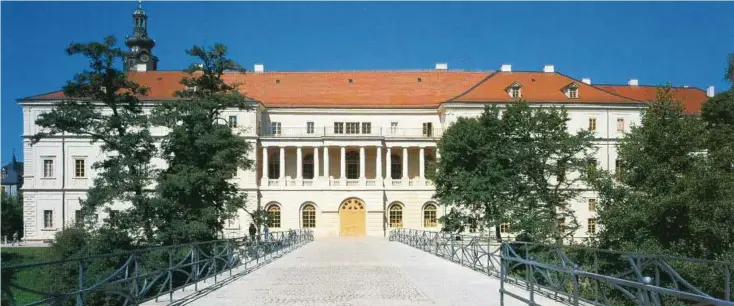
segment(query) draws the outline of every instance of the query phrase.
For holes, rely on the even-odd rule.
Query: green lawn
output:
[[[0,250],[0,254],[2,259],[2,266],[4,267],[48,261],[54,260],[50,252],[52,248],[46,247],[27,247],[9,248],[5,247]],[[34,289],[43,289],[44,277],[47,277],[47,267],[34,268],[24,269],[15,274],[13,283]],[[12,290],[17,303],[21,305],[36,301],[40,296],[23,292],[16,290]],[[6,276],[3,276],[3,281],[5,281]],[[5,294],[3,294],[3,301],[5,298]],[[6,305],[5,300],[2,305]]]

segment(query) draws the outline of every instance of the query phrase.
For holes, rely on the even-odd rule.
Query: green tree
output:
[[[21,196],[13,197],[9,196],[3,191],[0,196],[2,201],[1,212],[2,227],[1,229],[3,236],[7,238],[8,241],[12,241],[13,234],[17,232],[21,238],[23,235],[23,202]]]
[[[231,180],[236,176],[238,170],[251,169],[253,161],[246,157],[251,148],[247,141],[234,133],[222,116],[227,109],[251,109],[251,101],[237,91],[236,84],[227,84],[223,78],[225,71],[244,71],[241,66],[227,56],[225,45],[217,44],[208,49],[196,46],[186,52],[201,63],[192,65],[187,69],[188,75],[180,81],[187,88],[176,93],[177,100],[163,102],[155,108],[152,118],[155,124],[168,128],[170,132],[164,138],[161,145],[162,156],[169,166],[160,173],[156,190],[159,197],[156,209],[160,217],[157,228],[164,244],[215,239],[221,233],[225,222],[246,206],[247,198]]]
[[[567,204],[578,195],[578,188],[574,188],[587,168],[590,152],[593,146],[591,134],[583,130],[573,134],[567,131],[568,116],[565,110],[556,108],[534,108],[524,101],[507,105],[503,110],[496,106],[487,107],[479,118],[461,118],[447,129],[438,145],[441,154],[435,175],[436,187],[435,197],[443,205],[448,205],[458,208],[444,218],[444,224],[467,224],[476,220],[480,228],[495,226],[495,234],[500,240],[499,223],[510,221],[514,232],[527,236],[534,240],[545,240],[553,238],[559,241],[571,235],[578,227],[574,214]],[[565,226],[559,226],[559,220],[565,220]],[[460,221],[451,220],[458,217]]]
[[[570,133],[567,124],[570,119],[564,108],[550,107],[531,107],[526,101],[508,105],[501,119],[504,123],[503,137],[506,142],[504,149],[508,158],[512,175],[509,192],[512,201],[509,219],[512,230],[534,241],[547,241],[551,239],[560,244],[566,238],[572,237],[579,228],[575,213],[570,207],[570,202],[578,197],[580,190],[580,184],[589,167],[589,163],[595,164],[591,155],[594,150],[592,134],[585,129]]]
[[[721,165],[721,160],[732,160],[724,154],[732,154],[726,146],[719,147],[718,128],[729,129],[728,125],[709,122],[711,113],[701,118],[685,114],[680,102],[673,99],[673,89],[668,86],[660,90],[657,98],[643,113],[641,125],[636,127],[620,142],[618,151],[622,169],[619,184],[614,183],[611,174],[599,170],[589,176],[592,185],[599,193],[600,199],[598,209],[601,231],[599,235],[601,247],[641,252],[660,252],[690,257],[714,259],[734,249],[734,229],[730,226],[734,213],[734,202],[732,198],[734,187],[731,171]],[[707,104],[704,109],[720,109],[717,101],[712,99],[705,104],[717,103],[716,107]],[[716,120],[726,120],[716,116]],[[707,146],[713,150],[706,152]]]
[[[72,43],[65,51],[70,55],[82,55],[88,59],[90,68],[79,73],[63,87],[63,91],[66,98],[48,113],[40,115],[35,123],[45,130],[33,136],[33,145],[44,138],[60,134],[67,135],[79,135],[89,137],[92,144],[98,144],[105,158],[93,164],[91,168],[97,170],[97,176],[88,192],[87,200],[82,202],[82,210],[86,216],[91,216],[105,207],[109,213],[111,203],[117,202],[130,203],[131,208],[121,213],[122,219],[127,222],[114,225],[116,229],[125,231],[141,245],[153,240],[153,212],[150,206],[150,194],[144,189],[153,181],[155,170],[150,164],[151,157],[156,153],[153,139],[148,129],[149,123],[138,97],[147,93],[147,89],[128,79],[126,73],[118,69],[126,53],[116,46],[116,38],[108,36],[102,42]]]

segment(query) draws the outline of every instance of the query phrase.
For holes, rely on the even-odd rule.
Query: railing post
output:
[[[169,249],[169,264],[168,275],[169,295],[169,301],[172,301],[173,287],[172,289],[173,270],[172,272],[173,266],[173,255],[174,249]]]
[[[506,259],[506,247],[504,243],[501,243],[500,248],[500,302],[500,306],[504,306],[504,293],[505,291],[504,286],[506,275],[506,269],[505,265]]]
[[[731,265],[727,264],[725,266],[725,300],[730,301],[731,301],[731,289],[732,285],[731,280]]]
[[[79,262],[79,280],[78,284],[79,292],[77,296],[77,306],[83,306],[84,304],[84,275],[85,271],[84,266],[84,261],[82,258]]]
[[[530,291],[530,299],[531,305],[535,305],[534,298],[534,275],[533,266],[531,262],[530,264],[526,264],[527,270],[526,268],[527,273],[528,283]],[[529,261],[530,262],[534,261],[532,257],[528,258],[525,259]]]
[[[578,267],[579,266],[575,265],[572,271],[573,283],[574,288],[573,289],[573,305],[579,306],[579,303],[580,287],[578,274],[577,273]]]

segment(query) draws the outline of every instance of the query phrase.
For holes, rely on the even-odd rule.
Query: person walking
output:
[[[15,245],[17,242],[20,247],[19,235],[18,231],[15,231],[12,237],[13,237],[13,239],[11,245],[11,246],[15,246]]]
[[[257,232],[257,230],[256,226],[252,223],[250,223],[248,231],[249,231],[249,235],[250,235],[252,240],[255,241]]]

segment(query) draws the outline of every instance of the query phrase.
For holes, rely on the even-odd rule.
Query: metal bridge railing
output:
[[[390,232],[389,239],[400,242],[450,260],[500,279],[500,300],[503,305],[506,295],[532,305],[537,305],[536,294],[574,305],[719,305],[734,306],[732,299],[734,263],[718,261],[614,251],[578,246],[568,246],[521,242],[492,243],[486,236],[474,236],[406,229],[397,229]],[[526,290],[507,290],[508,282]],[[525,291],[527,295],[518,294]]]
[[[309,230],[292,230],[283,232],[273,232],[266,236],[244,237],[161,247],[148,248],[121,253],[107,254],[40,263],[19,265],[2,268],[2,282],[3,305],[136,305],[168,294],[171,301],[174,291],[193,285],[197,292],[199,283],[213,277],[215,282],[225,274],[232,276],[232,269],[243,267],[254,267],[278,257],[313,240],[313,232]]]

